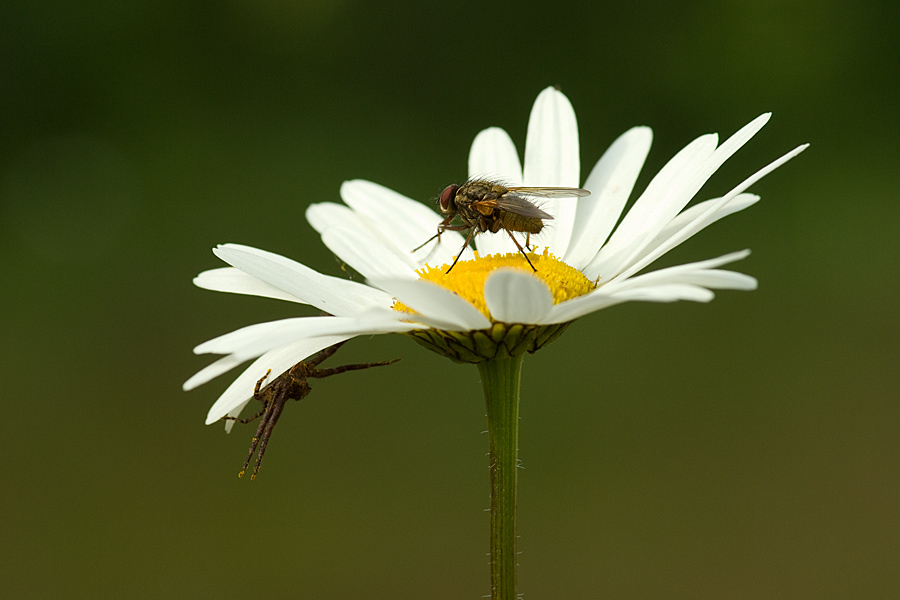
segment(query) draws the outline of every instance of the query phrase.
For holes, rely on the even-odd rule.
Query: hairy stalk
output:
[[[486,401],[490,450],[490,471],[491,489],[490,512],[491,600],[516,600],[516,507],[519,393],[521,368],[524,353],[514,356],[484,361],[478,364]]]

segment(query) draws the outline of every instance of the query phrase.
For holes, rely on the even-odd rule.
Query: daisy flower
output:
[[[469,157],[469,175],[501,180],[510,186],[582,187],[592,192],[588,198],[546,199],[540,208],[554,217],[542,233],[531,237],[532,246],[544,251],[531,255],[537,270],[534,274],[505,232],[480,234],[450,274],[443,275],[465,240],[458,232],[446,231],[438,242],[410,252],[435,233],[442,216],[425,205],[372,182],[357,180],[345,182],[339,191],[345,204],[325,203],[310,205],[306,216],[328,248],[367,279],[365,284],[325,275],[291,259],[251,247],[225,243],[212,251],[231,266],[203,272],[193,280],[197,286],[211,290],[267,297],[311,305],[333,316],[291,318],[248,326],[198,345],[193,352],[226,355],[189,379],[183,386],[188,391],[251,359],[256,359],[221,395],[208,413],[207,424],[238,414],[250,400],[255,382],[270,369],[277,374],[331,344],[359,335],[402,332],[457,361],[477,363],[495,357],[537,350],[580,316],[627,301],[710,301],[715,289],[753,290],[758,283],[750,276],[718,268],[748,256],[749,250],[641,274],[652,262],[718,219],[753,205],[759,197],[745,192],[748,187],[807,147],[801,146],[760,170],[723,195],[685,208],[713,173],[768,122],[769,113],[756,118],[720,145],[716,134],[701,135],[673,157],[651,181],[616,227],[648,152],[653,134],[648,127],[634,127],[619,137],[602,156],[581,185],[578,135],[575,114],[567,98],[553,87],[539,94],[529,119],[523,169],[511,138],[501,128],[489,128],[476,135]]]
[[[574,319],[628,301],[670,302],[682,300],[708,303],[717,289],[754,290],[758,284],[752,276],[720,268],[748,256],[749,250],[647,272],[648,265],[713,222],[755,204],[759,198],[746,192],[751,185],[804,150],[802,145],[761,169],[723,195],[688,205],[714,172],[766,124],[769,113],[755,119],[719,145],[716,134],[702,135],[679,152],[656,174],[625,215],[621,216],[651,145],[650,128],[634,127],[617,138],[582,182],[576,117],[567,97],[552,87],[540,93],[530,114],[523,166],[512,140],[503,129],[489,128],[476,135],[469,156],[469,178],[503,182],[506,187],[580,187],[592,192],[588,197],[542,199],[539,208],[549,216],[541,233],[531,236],[528,260],[505,231],[479,233],[448,273],[466,238],[451,229],[423,246],[437,231],[443,217],[425,205],[370,181],[345,181],[340,191],[343,202],[310,205],[306,216],[331,251],[365,277],[365,284],[322,274],[294,260],[251,247],[225,243],[212,251],[231,266],[203,272],[193,282],[204,289],[274,298],[314,306],[329,316],[292,318],[251,325],[198,345],[194,353],[225,355],[190,378],[183,387],[190,390],[247,361],[254,360],[219,397],[208,413],[207,424],[238,415],[252,398],[255,383],[269,371],[280,374],[310,355],[360,334],[405,333],[436,353],[479,367],[487,406],[491,479],[491,563],[492,599],[515,599],[515,533],[519,387],[522,357],[557,338]]]

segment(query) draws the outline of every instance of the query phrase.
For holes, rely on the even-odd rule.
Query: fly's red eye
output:
[[[454,184],[446,187],[441,194],[440,199],[440,206],[442,211],[447,212],[450,208],[450,204],[451,200],[455,197],[456,192],[459,186]]]

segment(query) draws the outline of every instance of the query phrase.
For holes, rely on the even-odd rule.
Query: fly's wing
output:
[[[490,200],[481,200],[472,202],[472,206],[477,209],[484,207],[493,209],[497,209],[526,217],[544,220],[553,219],[552,215],[548,214],[524,197],[514,194],[508,193],[496,199]]]
[[[542,210],[529,200],[526,196],[535,196],[543,198],[561,198],[584,197],[590,195],[590,191],[581,188],[547,187],[508,187],[508,192],[499,198],[492,200],[486,200],[476,201],[472,203],[476,208],[479,206],[504,210],[517,215],[545,220],[553,219],[552,215]]]
[[[528,196],[536,196],[544,198],[586,197],[592,194],[589,190],[579,188],[557,187],[513,187],[508,188],[510,193]]]

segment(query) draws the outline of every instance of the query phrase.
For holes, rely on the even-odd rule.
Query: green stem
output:
[[[491,490],[490,512],[491,600],[516,600],[516,505],[519,395],[521,367],[524,354],[512,357],[485,361],[478,364],[486,401],[490,450],[490,468]]]

